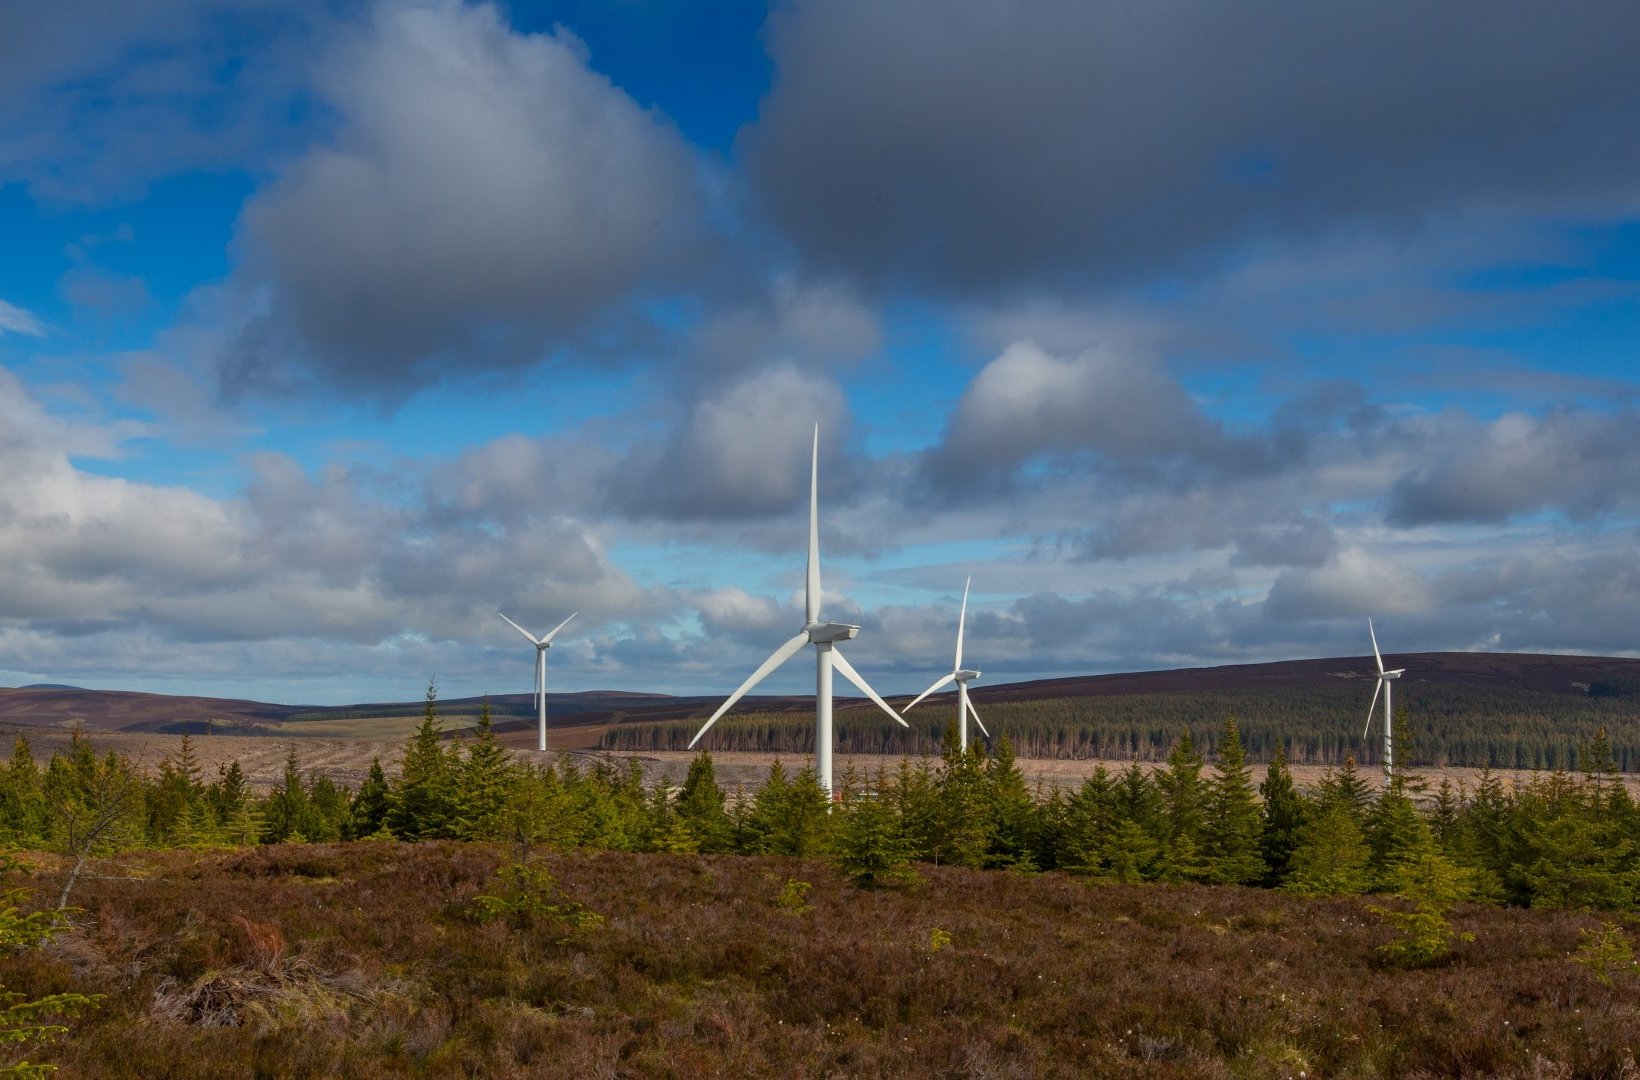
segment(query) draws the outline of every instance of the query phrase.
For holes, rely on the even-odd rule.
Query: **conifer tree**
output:
[[[144,825],[143,782],[126,759],[113,751],[98,759],[79,727],[75,727],[67,753],[54,755],[41,782],[52,839],[71,860],[71,868],[58,899],[58,910],[64,909],[87,859],[139,841]]]
[[[27,738],[19,734],[15,740],[11,763],[0,772],[0,840],[22,846],[43,844],[47,837],[47,810],[42,787],[42,774],[34,759]]]
[[[1273,887],[1281,885],[1287,878],[1293,853],[1304,818],[1304,804],[1295,787],[1282,748],[1278,746],[1260,786],[1262,821],[1259,851],[1266,865],[1264,884]]]
[[[313,828],[312,810],[301,775],[299,757],[293,745],[289,750],[280,785],[270,793],[263,806],[263,825],[262,842],[267,843],[279,843],[307,838],[306,833]]]
[[[983,756],[977,745],[972,745],[965,751],[961,749],[956,724],[954,720],[948,727],[945,738],[943,767],[936,781],[937,797],[937,822],[936,843],[937,861],[951,865],[982,868],[991,849],[994,830]]]
[[[1124,882],[1152,879],[1160,875],[1163,846],[1169,833],[1163,805],[1163,796],[1156,782],[1135,759],[1129,763],[1118,777],[1116,802],[1119,814],[1113,840],[1107,856],[1111,875]]]
[[[1449,777],[1443,776],[1429,807],[1428,818],[1430,827],[1437,843],[1443,852],[1450,853],[1455,850],[1459,839],[1459,821],[1463,804],[1463,794],[1461,785],[1454,785]]]
[[[1033,850],[1039,825],[1039,810],[1018,767],[1011,740],[1005,732],[997,737],[995,755],[984,765],[988,806],[987,816],[991,823],[989,850],[985,859],[986,865],[1021,870],[1037,870]]]
[[[1459,816],[1455,849],[1456,862],[1476,872],[1473,887],[1477,898],[1502,900],[1510,897],[1517,902],[1526,902],[1520,891],[1511,887],[1515,875],[1511,874],[1512,852],[1516,845],[1511,800],[1499,777],[1489,767],[1481,769],[1473,795]]]
[[[378,757],[373,757],[366,778],[355,795],[349,808],[345,834],[348,839],[358,840],[377,835],[384,827],[391,804],[390,788]]]
[[[1634,842],[1586,812],[1568,809],[1548,819],[1528,822],[1526,858],[1519,871],[1532,907],[1571,909],[1593,908],[1616,909],[1634,905],[1640,878],[1637,872]]]
[[[1161,850],[1160,877],[1169,881],[1203,881],[1210,876],[1203,849],[1207,788],[1201,776],[1204,762],[1194,743],[1191,731],[1187,728],[1170,751],[1166,768],[1158,773],[1155,781],[1162,800],[1165,830]]]
[[[249,792],[240,763],[236,759],[218,768],[218,779],[206,788],[205,797],[211,806],[217,819],[224,823],[237,817],[249,799]]]
[[[937,784],[931,767],[926,759],[918,759],[916,763],[902,758],[890,787],[885,796],[895,807],[897,821],[908,842],[913,858],[939,862],[940,810]]]
[[[1373,794],[1369,785],[1360,777],[1354,755],[1347,754],[1341,767],[1337,770],[1327,769],[1317,787],[1316,793],[1320,801],[1340,803],[1350,812],[1358,827],[1364,828],[1367,816],[1374,802]]]
[[[1326,798],[1307,810],[1289,866],[1290,870],[1283,888],[1301,895],[1318,896],[1350,895],[1364,892],[1369,884],[1368,864],[1371,853],[1347,801],[1340,798]]]
[[[424,718],[406,745],[401,772],[393,792],[393,800],[387,819],[388,826],[397,837],[406,840],[449,838],[455,831],[455,805],[453,780],[449,760],[441,746],[442,728],[438,717],[436,683],[430,682],[426,693]]]
[[[703,750],[693,760],[673,808],[681,825],[694,839],[695,850],[708,854],[724,853],[732,850],[734,828],[726,809],[727,797],[715,780],[715,770],[710,753]]]
[[[1226,720],[1220,740],[1216,774],[1208,784],[1207,799],[1208,815],[1206,829],[1208,881],[1229,884],[1247,884],[1259,880],[1267,869],[1260,852],[1262,825],[1260,811],[1234,715]]]
[[[326,775],[316,774],[308,777],[306,788],[308,811],[299,829],[302,840],[310,842],[330,842],[342,839],[348,816],[349,793]]]
[[[1100,876],[1109,868],[1109,853],[1119,822],[1125,818],[1118,811],[1116,783],[1104,765],[1099,765],[1066,802],[1063,835],[1059,860],[1059,867],[1078,873]]]
[[[914,882],[917,876],[913,868],[910,844],[897,819],[893,803],[880,795],[886,779],[879,771],[876,794],[856,797],[842,804],[841,823],[837,831],[835,859],[841,872],[857,887],[873,889]]]
[[[1438,849],[1431,829],[1406,792],[1398,774],[1381,793],[1369,816],[1365,834],[1371,854],[1369,868],[1375,887],[1382,889],[1387,888],[1386,879],[1395,864]]]
[[[498,839],[504,834],[507,805],[514,783],[514,767],[511,756],[501,745],[493,730],[490,706],[486,700],[481,706],[475,735],[455,769],[455,833],[459,838],[471,840]]]
[[[755,796],[750,830],[758,853],[806,857],[822,854],[828,849],[830,822],[830,803],[812,768],[807,768],[788,781],[777,759],[771,768],[770,775]]]

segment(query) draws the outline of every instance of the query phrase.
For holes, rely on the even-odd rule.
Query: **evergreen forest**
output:
[[[764,783],[752,790],[723,790],[708,752],[696,755],[680,788],[654,783],[635,761],[561,759],[545,765],[520,761],[499,744],[486,713],[470,737],[445,737],[431,686],[422,719],[391,778],[378,760],[356,791],[304,768],[293,746],[281,781],[267,793],[252,792],[235,762],[205,777],[185,736],[179,752],[147,772],[115,753],[99,754],[82,734],[42,767],[19,737],[10,763],[0,768],[0,843],[13,850],[57,850],[70,858],[76,875],[87,859],[130,848],[202,848],[299,842],[464,840],[509,842],[522,854],[541,849],[826,857],[868,886],[914,876],[918,864],[1068,873],[1128,883],[1152,881],[1251,885],[1316,896],[1439,893],[1441,906],[1468,899],[1531,907],[1630,909],[1640,900],[1640,818],[1604,729],[1595,729],[1572,765],[1510,784],[1486,769],[1472,786],[1444,781],[1432,791],[1407,774],[1384,786],[1347,756],[1307,791],[1294,786],[1282,746],[1274,746],[1263,782],[1255,786],[1240,723],[1225,719],[1205,743],[1184,727],[1159,766],[1098,767],[1075,791],[1033,791],[1021,774],[1009,736],[961,752],[950,726],[939,757],[889,759],[873,773],[844,772],[832,803],[810,769],[775,764]],[[71,873],[59,899],[66,905],[75,882]]]
[[[1227,712],[1239,717],[1241,744],[1250,761],[1266,764],[1280,754],[1289,764],[1341,766],[1352,755],[1362,769],[1378,765],[1382,738],[1362,739],[1372,683],[1362,679],[1254,689],[1056,697],[1034,700],[987,699],[981,690],[973,696],[989,731],[1007,733],[1016,754],[1025,758],[1163,761],[1186,731],[1194,731],[1204,753],[1215,754],[1220,725]],[[1457,685],[1409,680],[1397,685],[1394,707],[1403,763],[1535,771],[1576,770],[1581,751],[1604,729],[1607,748],[1622,771],[1640,771],[1640,696],[1633,692],[1545,693],[1517,687]],[[936,696],[906,717],[913,730],[902,729],[869,705],[838,706],[835,717],[838,754],[936,754],[951,714],[949,702]],[[709,748],[800,755],[813,754],[813,712],[756,712],[726,716],[712,729]],[[610,728],[602,737],[600,747],[613,751],[685,750],[700,727],[699,719],[654,722],[629,721]]]

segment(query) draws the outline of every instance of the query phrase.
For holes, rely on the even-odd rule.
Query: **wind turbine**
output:
[[[534,645],[536,649],[535,680],[535,690],[538,718],[538,751],[546,751],[547,726],[546,721],[546,655],[553,639],[564,626],[575,617],[578,612],[573,613],[556,627],[538,639],[498,610],[498,615]]]
[[[718,719],[754,687],[809,643],[816,647],[816,771],[820,784],[829,796],[832,790],[833,712],[833,669],[839,671],[885,712],[904,727],[910,727],[866,682],[836,646],[840,642],[853,639],[860,629],[857,625],[823,622],[820,615],[821,591],[817,510],[818,428],[816,424],[811,462],[810,512],[805,594],[805,623],[797,634],[779,647],[710,717],[689,744],[691,750]]]
[[[1377,669],[1377,683],[1366,726],[1363,731],[1363,740],[1369,732],[1379,693],[1382,692],[1384,700],[1384,741],[1383,762],[1386,784],[1393,780],[1393,738],[1392,683],[1404,674],[1406,669],[1385,670],[1370,617],[1369,628]]]
[[[968,745],[967,721],[970,716],[988,740],[989,736],[968,696],[967,682],[980,676],[980,671],[962,668],[963,641],[966,607],[971,581],[971,575],[966,582],[959,619],[956,648],[953,670],[936,681],[905,707],[904,711],[908,711],[930,694],[955,681],[958,693],[957,716],[961,751],[966,752]]]

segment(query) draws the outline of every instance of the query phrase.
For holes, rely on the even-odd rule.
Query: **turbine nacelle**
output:
[[[1390,680],[1397,679],[1405,673],[1406,669],[1396,669],[1381,672],[1378,677],[1383,680]]]
[[[808,636],[808,641],[813,644],[833,643],[855,639],[860,629],[858,625],[831,623],[812,623],[805,627],[805,632]]]
[[[963,683],[979,678],[981,674],[980,671],[969,669],[964,669],[953,672],[953,678],[956,682]]]

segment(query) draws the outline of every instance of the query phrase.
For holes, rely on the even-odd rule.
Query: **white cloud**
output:
[[[30,312],[0,299],[0,333],[14,333],[32,336],[45,336],[45,326]]]

